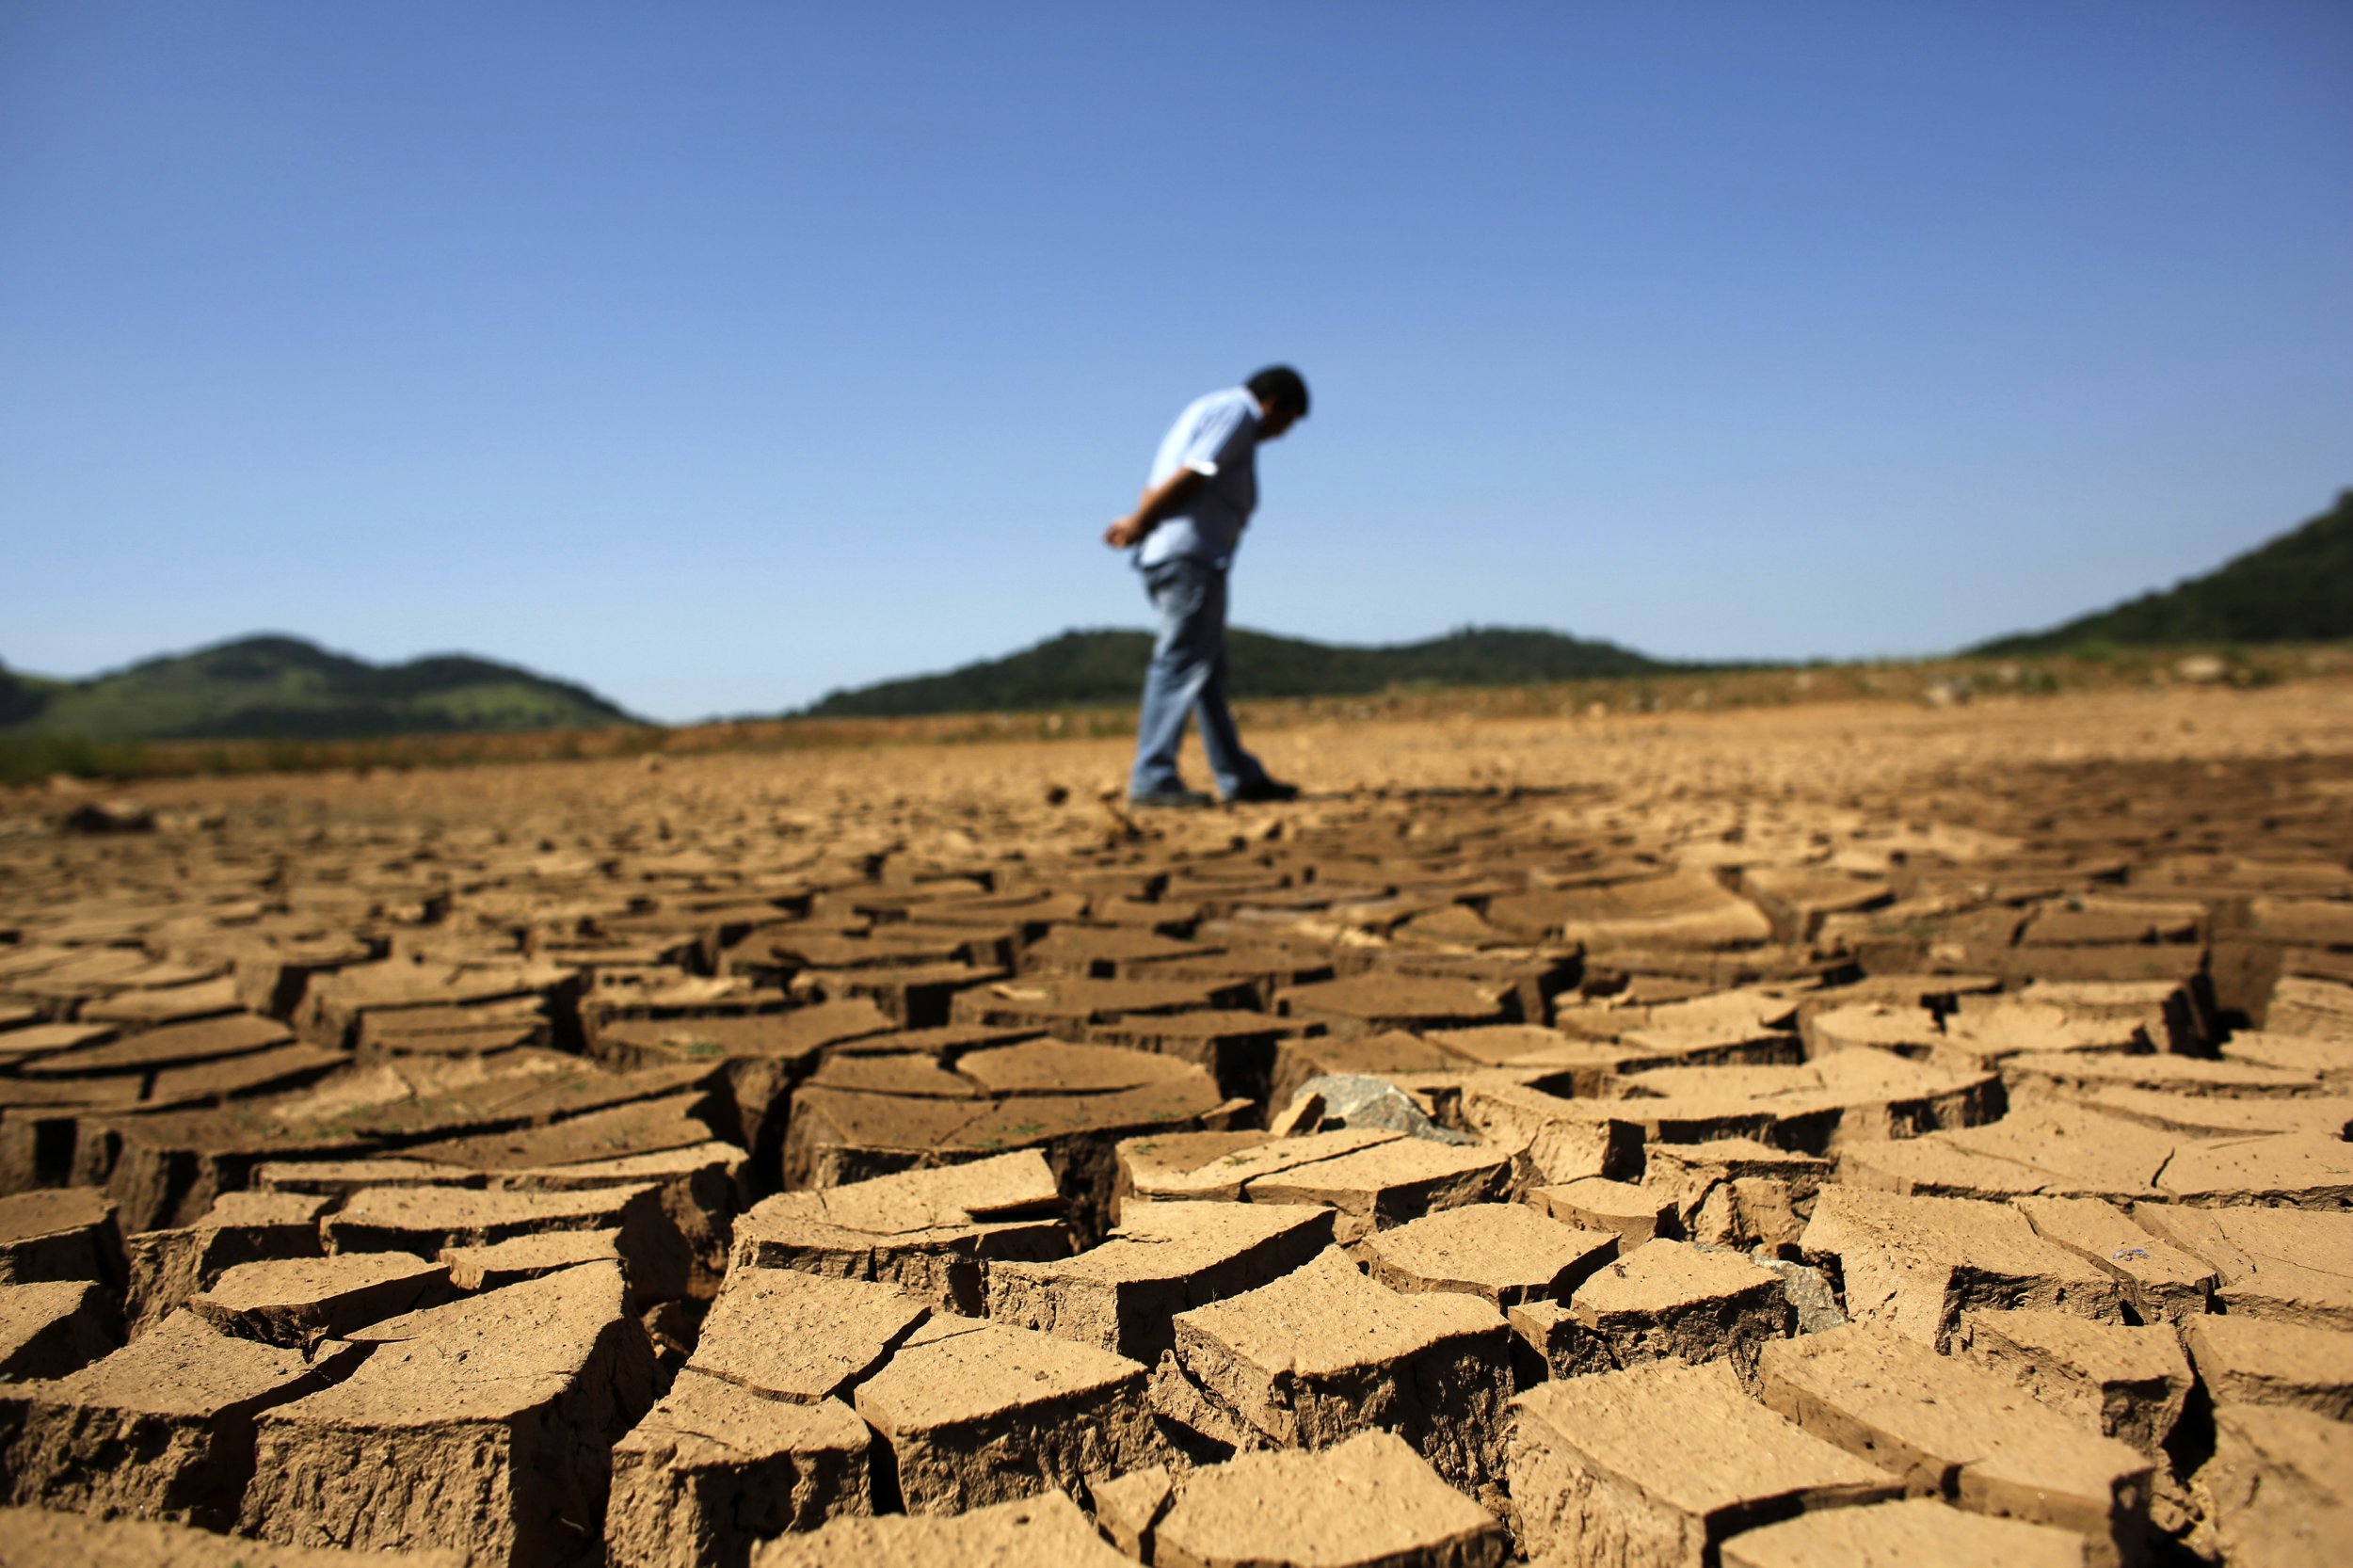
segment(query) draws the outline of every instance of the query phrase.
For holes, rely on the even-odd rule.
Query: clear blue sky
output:
[[[2353,469],[2353,5],[2284,3],[1420,4],[602,5],[6,0],[0,7],[0,659],[72,676],[255,630],[286,630],[378,660],[462,648],[566,675],[663,719],[797,706],[831,688],[1006,652],[1068,627],[1145,623],[1134,577],[1096,536],[1134,498],[1162,428],[1187,400],[1279,358],[1307,374],[1315,414],[1260,459],[1263,504],[1236,570],[1239,622],[1322,639],[1393,642],[1472,623],[1548,625],[1676,656],[1858,656],[1931,651],[2069,616],[2203,569],[2326,507]]]

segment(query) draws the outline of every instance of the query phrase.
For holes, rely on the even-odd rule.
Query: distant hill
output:
[[[2004,636],[1969,651],[2002,656],[2051,652],[2100,642],[2116,646],[2327,641],[2353,638],[2353,489],[2340,493],[2332,509],[2206,574],[2044,632]]]
[[[56,680],[0,670],[0,738],[40,736],[108,741],[199,739],[342,740],[422,733],[590,728],[640,722],[584,687],[549,680],[517,667],[462,655],[437,655],[392,665],[375,665],[286,635],[261,635],[152,660],[84,680]]]
[[[1241,630],[1228,632],[1233,689],[1241,697],[1286,697],[1366,694],[1403,685],[1466,686],[1530,683],[1661,671],[1673,667],[1613,645],[1540,630],[1467,628],[1431,641],[1386,647],[1337,646]],[[804,712],[811,717],[901,716],[971,712],[1020,711],[1132,703],[1138,696],[1153,640],[1148,632],[1100,630],[1069,632],[1020,652],[938,674],[900,680],[831,694]]]

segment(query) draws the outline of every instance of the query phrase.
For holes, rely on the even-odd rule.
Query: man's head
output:
[[[1257,372],[1244,384],[1259,405],[1261,423],[1257,437],[1260,441],[1276,439],[1309,411],[1309,392],[1300,373],[1287,365],[1273,365]]]

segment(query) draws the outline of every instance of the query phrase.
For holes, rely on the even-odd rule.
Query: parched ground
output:
[[[1119,742],[904,745],[152,783],[136,803],[72,787],[0,795],[0,1561],[663,1563],[1676,1564],[2338,1562],[2353,1506],[2353,685],[2318,681],[1927,705],[1830,703],[1719,712],[1299,723],[1263,733],[1265,760],[1309,791],[1291,806],[1130,815]]]

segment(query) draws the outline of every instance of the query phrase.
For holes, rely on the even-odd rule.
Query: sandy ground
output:
[[[0,795],[0,1559],[277,1562],[276,1546],[356,1546],[529,1568],[827,1560],[1315,1563],[2329,1562],[2353,1495],[2353,682],[2274,686],[1551,718],[1363,718],[1267,728],[1262,760],[1306,792],[1289,805],[1131,812],[1125,741],[892,744],[216,778]]]
[[[2161,762],[2337,760],[2353,774],[2353,683],[2312,681],[2251,692],[2179,686],[2139,694],[1990,699],[1946,709],[1881,702],[1841,702],[1726,712],[1545,720],[1388,721],[1370,713],[1359,722],[1284,728],[1255,743],[1271,772],[1302,784],[1315,803],[1363,792],[1444,790],[1600,791],[1627,803],[1708,798],[1833,803],[1860,792],[1889,799],[1919,785],[1961,786],[2025,769]],[[158,808],[215,805],[309,820],[473,822],[522,829],[543,814],[657,809],[802,833],[872,833],[887,824],[918,836],[908,848],[962,849],[983,830],[1014,834],[1029,848],[1092,841],[1110,821],[1100,803],[1120,793],[1129,752],[1126,741],[874,746],[424,770],[152,781],[136,792]],[[1148,819],[1154,830],[1209,837],[1274,814],[1262,807],[1189,822]],[[20,791],[12,806],[19,821],[53,808],[40,791]],[[1208,784],[1196,744],[1188,739],[1184,769],[1198,788]]]

